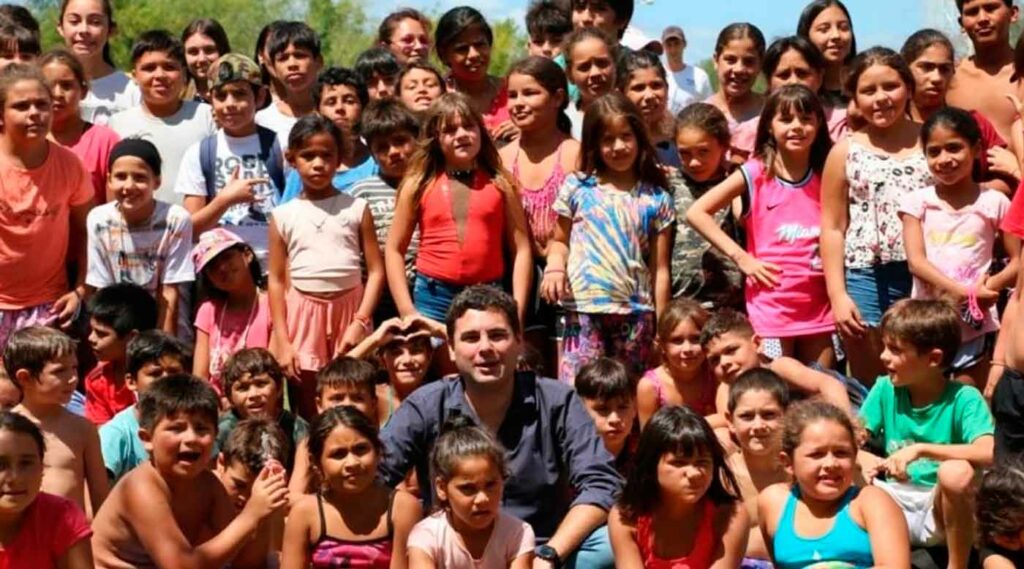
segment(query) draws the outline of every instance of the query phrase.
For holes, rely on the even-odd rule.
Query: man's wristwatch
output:
[[[534,553],[536,557],[550,563],[554,569],[558,569],[562,566],[562,561],[557,551],[552,547],[548,545],[540,545],[535,548]]]

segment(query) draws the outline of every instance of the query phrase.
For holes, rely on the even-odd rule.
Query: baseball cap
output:
[[[198,242],[192,250],[192,258],[196,273],[200,273],[211,261],[225,251],[238,245],[247,245],[244,241],[234,233],[218,226],[201,234]]]
[[[625,31],[620,41],[621,44],[632,50],[637,51],[645,50],[660,55],[663,53],[663,46],[660,41],[649,37],[642,31],[638,28],[633,26],[628,26]]]
[[[684,31],[678,26],[669,26],[664,29],[662,36],[662,42],[663,42],[670,38],[675,38],[680,40],[684,42],[686,41]]]
[[[262,85],[260,69],[254,61],[245,55],[234,53],[229,53],[222,56],[211,65],[208,74],[211,89],[219,87],[228,83],[239,81],[246,81],[257,86]]]

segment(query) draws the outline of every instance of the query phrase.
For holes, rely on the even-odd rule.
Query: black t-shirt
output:
[[[995,545],[992,545],[981,548],[979,558],[982,565],[988,557],[995,556],[1002,556],[1012,563],[1016,567],[1024,567],[1024,549],[1020,550],[1008,550]]]

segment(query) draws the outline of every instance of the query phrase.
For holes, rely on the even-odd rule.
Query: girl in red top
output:
[[[397,196],[394,219],[385,250],[385,262],[388,284],[401,315],[406,316],[418,313],[437,321],[444,321],[449,306],[456,293],[469,286],[484,283],[501,283],[506,275],[506,258],[511,264],[513,293],[522,319],[527,305],[532,269],[531,246],[523,210],[512,179],[502,166],[497,150],[483,128],[483,119],[464,95],[448,92],[435,101],[425,119],[420,149],[414,155]],[[417,276],[413,292],[409,294],[404,259],[411,237],[418,227],[421,243],[416,262]]]
[[[0,411],[0,459],[6,466],[0,474],[0,483],[6,489],[0,507],[0,569],[32,568],[37,569],[91,569],[93,565],[90,537],[92,533],[87,519],[78,506],[68,499],[40,492],[43,475],[44,438],[38,427],[22,415],[7,411]]]
[[[488,73],[494,39],[493,32],[483,15],[473,7],[461,6],[447,11],[438,22],[436,33],[436,49],[439,60],[451,70],[448,79],[448,89],[466,95],[472,107],[483,116],[483,125],[497,145],[504,145],[518,136],[518,130],[512,122],[509,114],[507,85],[503,80]]]
[[[737,483],[726,462],[725,455],[710,425],[697,413],[685,406],[667,406],[656,412],[642,432],[634,459],[635,465],[628,478],[618,504],[609,515],[609,534],[618,569],[719,569],[740,567],[748,536],[748,516],[738,497]]]

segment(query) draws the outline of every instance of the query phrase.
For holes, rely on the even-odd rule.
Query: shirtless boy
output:
[[[958,66],[947,96],[947,104],[979,112],[991,121],[1004,140],[1011,140],[1011,129],[1017,109],[1005,99],[1007,94],[1018,94],[1018,88],[1014,76],[1014,52],[1010,42],[1010,27],[1018,19],[1018,8],[1013,5],[1013,0],[955,0],[960,14],[959,23],[973,44],[974,55],[963,59]]]
[[[140,419],[140,436],[151,460],[130,471],[117,485],[93,522],[94,533],[92,544],[97,569],[129,569],[139,567],[222,567],[230,564],[233,568],[262,567],[266,565],[266,547],[256,547],[250,538],[265,519],[286,506],[287,490],[282,466],[272,461],[257,476],[245,507],[236,515],[235,505],[209,466],[217,429],[218,396],[206,382],[188,375],[175,375],[158,380],[142,396],[138,404]]]
[[[64,407],[71,398],[78,380],[77,369],[76,344],[70,337],[55,329],[35,326],[22,329],[11,335],[4,352],[4,365],[7,373],[22,394],[21,403],[13,409],[36,423],[44,434],[46,445],[42,491],[73,500],[86,512],[86,489],[91,512],[97,511],[105,499],[109,490],[96,427],[85,418],[72,413]]]

